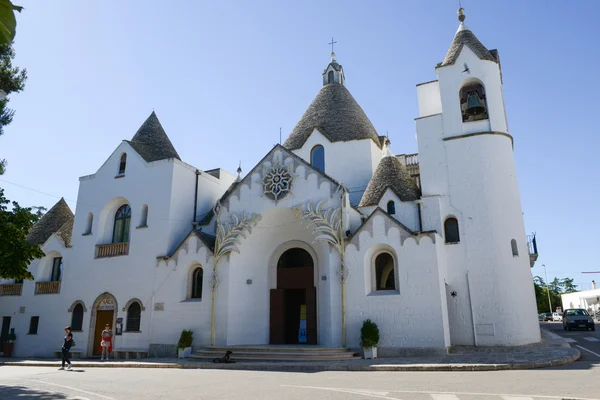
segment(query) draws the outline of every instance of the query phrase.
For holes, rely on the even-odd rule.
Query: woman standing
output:
[[[71,331],[71,327],[65,327],[65,335],[64,342],[62,346],[62,365],[60,370],[65,370],[65,364],[69,364],[68,365],[67,369],[71,370],[72,366],[69,356],[68,358],[71,347],[75,345]]]
[[[109,324],[106,324],[105,329],[102,331],[101,350],[102,353],[101,360],[108,360],[109,355],[112,351],[112,340],[113,334]]]

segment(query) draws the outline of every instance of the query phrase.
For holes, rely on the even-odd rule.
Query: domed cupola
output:
[[[345,79],[342,66],[335,59],[335,55],[333,52],[331,60],[323,74],[323,86],[283,145],[290,150],[295,150],[301,148],[316,127],[330,142],[341,142],[366,139],[372,139],[380,149],[381,141],[374,127],[360,106],[344,85]]]

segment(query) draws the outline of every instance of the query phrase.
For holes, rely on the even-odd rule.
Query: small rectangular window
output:
[[[39,316],[32,316],[30,321],[29,332],[27,333],[32,334],[37,334],[38,332]]]
[[[56,282],[61,280],[62,266],[62,257],[55,257],[53,261],[52,273],[50,279],[52,282]]]

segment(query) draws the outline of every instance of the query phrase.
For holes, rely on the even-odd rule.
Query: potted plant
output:
[[[183,330],[180,337],[177,347],[178,349],[178,356],[180,359],[190,356],[192,351],[193,331],[189,330]]]
[[[362,347],[365,359],[373,359],[377,358],[377,346],[380,338],[379,333],[378,325],[369,319],[368,319],[363,322],[361,330],[360,342],[360,346]]]
[[[11,357],[14,347],[14,343],[16,340],[16,336],[13,330],[8,334],[7,339],[7,340],[3,345],[3,351],[4,357]]]

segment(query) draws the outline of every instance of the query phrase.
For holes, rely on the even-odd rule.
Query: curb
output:
[[[413,364],[367,365],[301,364],[255,363],[216,364],[208,363],[130,363],[111,363],[75,362],[75,368],[137,368],[188,369],[235,370],[258,371],[285,371],[296,372],[351,371],[386,372],[401,371],[488,371],[511,370],[533,369],[560,366],[576,361],[582,356],[578,349],[572,349],[572,353],[564,357],[552,360],[532,363],[470,364]],[[0,362],[0,366],[45,367],[59,367],[61,362],[8,362]]]

